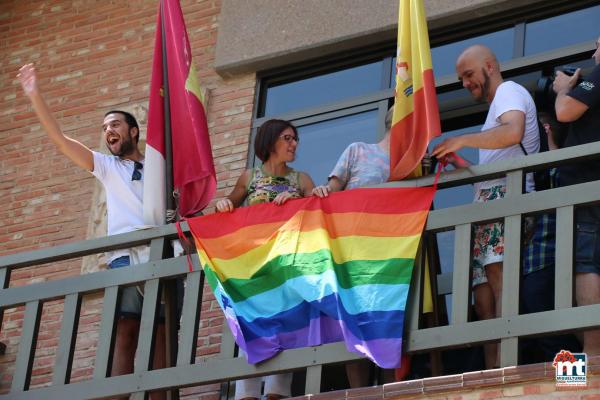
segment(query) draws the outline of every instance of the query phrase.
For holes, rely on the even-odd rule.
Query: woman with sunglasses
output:
[[[262,165],[245,171],[240,177],[231,193],[224,199],[218,201],[215,206],[219,212],[230,212],[241,205],[247,198],[249,205],[271,202],[279,205],[284,204],[289,198],[298,198],[311,195],[314,184],[312,180],[307,174],[295,170],[286,164],[294,161],[299,139],[296,128],[288,121],[273,119],[265,122],[259,129],[254,142],[255,154],[262,161]]]
[[[296,128],[288,121],[273,119],[264,123],[259,129],[254,144],[256,156],[262,161],[262,165],[245,171],[238,180],[234,188],[227,198],[218,201],[216,207],[219,212],[230,212],[241,205],[247,198],[248,205],[271,202],[281,205],[291,198],[298,198],[311,195],[314,184],[311,178],[307,174],[295,170],[286,164],[294,161],[298,143],[298,134]],[[287,373],[265,377],[264,391],[268,400],[276,400],[290,396],[292,373]],[[237,381],[235,400],[261,399],[261,377]]]

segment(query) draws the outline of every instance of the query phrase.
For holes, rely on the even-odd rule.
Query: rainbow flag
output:
[[[399,0],[398,40],[397,48],[395,102],[390,142],[390,180],[397,180],[421,175],[420,163],[432,138],[440,135],[441,131],[432,65],[426,19],[422,0]]]
[[[233,213],[215,214],[189,219],[189,224],[207,280],[223,310],[237,344],[246,352],[248,362],[255,363],[268,359],[282,350],[344,341],[348,350],[365,355],[383,368],[400,367],[405,306],[417,249],[435,190],[431,188],[375,188],[353,190],[335,193],[324,199],[312,197],[290,201],[283,206],[264,204],[236,209]]]

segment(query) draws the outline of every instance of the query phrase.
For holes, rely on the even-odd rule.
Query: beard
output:
[[[489,94],[490,92],[490,80],[489,76],[483,68],[482,69],[482,74],[484,78],[483,84],[481,85],[480,86],[480,95],[474,99],[480,102],[486,102]]]
[[[112,150],[111,146],[107,144],[108,149],[111,154],[115,156],[122,157],[132,153],[134,149],[133,141],[131,134],[131,129],[129,129],[127,136],[122,138],[121,146],[115,151]]]

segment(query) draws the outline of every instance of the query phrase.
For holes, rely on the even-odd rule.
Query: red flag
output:
[[[390,180],[399,180],[409,176],[421,176],[420,162],[425,153],[430,140],[441,133],[438,107],[435,89],[426,19],[422,0],[399,0],[399,9],[396,89],[390,147]]]
[[[203,96],[199,86],[188,37],[179,0],[160,0],[157,21],[156,36],[149,104],[149,111],[144,173],[144,219],[147,224],[160,225],[165,223],[165,175],[165,131],[163,65],[163,56],[166,52],[167,62],[171,130],[172,134],[173,174],[174,189],[179,192],[179,215],[189,216],[201,210],[210,202],[216,191],[216,180]],[[164,21],[165,47],[163,49],[162,27]],[[161,17],[161,6],[164,12]]]

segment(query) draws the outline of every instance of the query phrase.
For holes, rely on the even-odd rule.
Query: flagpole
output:
[[[174,194],[173,159],[171,121],[170,98],[168,74],[167,49],[166,42],[164,0],[161,0],[161,32],[163,79],[163,92],[165,155],[166,219],[165,223],[170,223],[175,222],[176,217]],[[176,312],[177,286],[175,281],[171,280],[167,280],[164,284],[163,288],[165,320],[165,361],[167,367],[174,366],[174,361],[176,357],[177,341]],[[168,399],[178,399],[179,395],[178,390],[170,390],[166,393]],[[166,245],[164,251],[164,256],[173,256],[173,249],[171,245]]]
[[[161,0],[161,31],[162,51],[163,80],[164,102],[163,100],[164,109],[164,127],[166,168],[165,175],[166,197],[166,219],[165,223],[169,223],[174,222],[176,218],[175,211],[175,207],[173,194],[174,190],[173,175],[173,159],[172,148],[171,125],[170,98],[169,91],[168,72],[167,53],[165,29],[164,16],[164,1]]]

